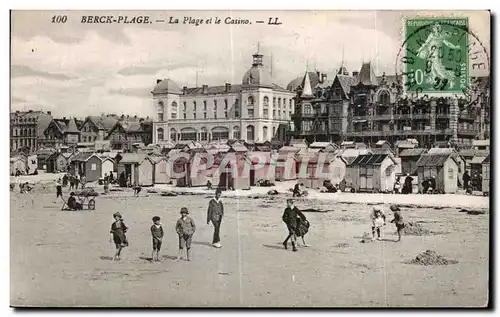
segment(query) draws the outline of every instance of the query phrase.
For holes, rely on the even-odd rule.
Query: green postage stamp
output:
[[[427,93],[460,93],[469,85],[468,48],[468,18],[415,18],[405,20],[405,55],[402,60],[404,64],[405,90],[408,92]]]

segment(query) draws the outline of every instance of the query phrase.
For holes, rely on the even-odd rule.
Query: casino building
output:
[[[169,140],[176,142],[190,140],[202,142],[217,140],[239,139],[248,142],[259,142],[277,140],[284,140],[295,107],[293,98],[296,94],[275,84],[269,70],[263,63],[263,55],[255,52],[252,65],[243,76],[241,84],[233,84],[227,83],[223,86],[181,87],[172,79],[158,79],[152,93],[155,112],[153,126],[153,144],[160,144]]]

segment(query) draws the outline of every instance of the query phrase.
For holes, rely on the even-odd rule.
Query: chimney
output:
[[[187,95],[187,86],[184,86],[183,89],[183,95]]]
[[[231,90],[231,84],[229,83],[225,83],[225,92],[230,92]]]
[[[359,71],[353,71],[352,74],[353,77],[358,77],[359,75]]]
[[[157,79],[156,82],[156,84],[159,84],[162,80],[161,79]]]
[[[324,83],[327,79],[327,74],[321,74],[321,82]]]
[[[51,114],[51,111],[47,111],[47,113],[50,117]]]
[[[208,93],[208,85],[202,85],[202,89],[204,94]]]

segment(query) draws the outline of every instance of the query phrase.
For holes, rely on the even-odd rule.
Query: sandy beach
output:
[[[296,306],[337,307],[453,307],[485,306],[488,300],[489,212],[476,216],[458,211],[463,208],[488,210],[488,197],[456,195],[323,194],[312,191],[309,198],[296,200],[299,209],[314,208],[329,212],[307,212],[312,227],[306,238],[309,248],[300,247],[297,253],[284,249],[281,244],[287,233],[281,217],[286,202],[288,184],[277,185],[279,196],[266,196],[267,188],[254,188],[250,191],[223,193],[226,213],[221,230],[222,249],[211,247],[212,227],[206,224],[206,209],[211,193],[203,189],[189,189],[200,194],[168,197],[142,192],[140,197],[134,197],[131,189],[97,197],[96,211],[61,211],[61,200],[54,204],[55,188],[49,182],[44,190],[39,183],[31,194],[21,195],[17,189],[11,195],[11,306],[104,306],[111,307],[149,306],[162,307],[225,306],[286,307]],[[422,236],[404,236],[401,242],[396,243],[395,227],[389,223],[383,230],[384,241],[360,243],[362,234],[370,231],[370,204],[384,202],[389,221],[393,217],[388,209],[390,202],[418,206],[402,208],[405,219],[436,233]],[[182,206],[187,206],[198,227],[193,239],[193,261],[172,261],[178,250],[175,223]],[[108,242],[112,213],[120,211],[130,229],[128,236],[131,245],[124,250],[122,262],[113,262],[114,246]],[[149,228],[154,215],[162,217],[165,234],[161,263],[151,263],[151,238]],[[407,263],[428,249],[459,263],[439,266],[424,266]],[[157,186],[156,190],[187,191],[169,186]],[[102,187],[95,188],[102,194]]]

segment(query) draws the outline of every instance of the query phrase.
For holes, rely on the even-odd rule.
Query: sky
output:
[[[51,111],[54,116],[80,117],[109,113],[151,116],[154,110],[151,94],[157,79],[170,78],[181,86],[196,86],[206,85],[240,84],[245,71],[251,66],[253,53],[258,49],[264,56],[265,65],[272,68],[274,82],[284,87],[293,79],[304,74],[306,69],[325,72],[331,80],[342,62],[350,72],[359,70],[363,61],[371,61],[377,74],[395,74],[398,51],[404,40],[402,29],[405,17],[436,16],[430,12],[395,11],[136,11],[11,11],[11,110],[38,110]],[[462,12],[439,12],[438,15],[455,16],[469,16],[469,27],[490,53],[490,28],[489,13],[485,11]],[[149,16],[151,20],[178,18],[181,24],[154,23],[150,24],[81,24],[82,17],[94,15],[133,16]],[[218,25],[202,25],[182,24],[184,17],[196,19],[219,18],[223,21]],[[251,20],[251,25],[224,24],[225,17]],[[270,17],[278,17],[281,25],[256,24],[257,19],[267,21]],[[67,15],[67,23],[51,23],[52,16]]]

